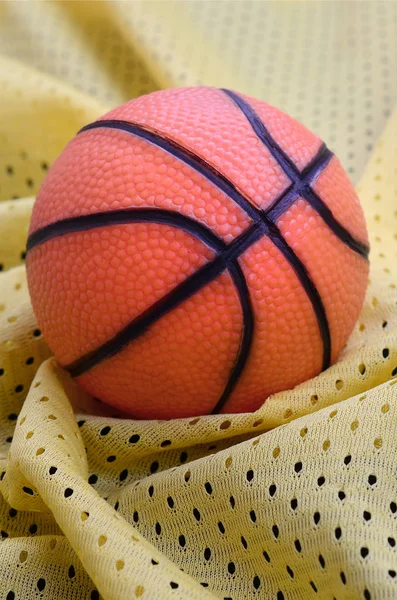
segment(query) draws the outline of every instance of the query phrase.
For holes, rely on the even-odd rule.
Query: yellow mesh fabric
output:
[[[4,2],[0,3],[0,234],[0,432],[0,598],[8,600],[155,599],[392,599],[397,597],[397,327],[396,293],[397,271],[397,111],[392,111],[397,99],[397,5],[393,3],[349,2]],[[161,87],[202,84],[232,87],[279,106],[316,131],[338,154],[358,188],[371,234],[371,277],[364,308],[350,340],[336,364],[316,378],[268,399],[256,413],[161,421],[128,420],[81,391],[55,364],[30,307],[23,262],[27,230],[34,196],[49,166],[78,129],[121,101]]]

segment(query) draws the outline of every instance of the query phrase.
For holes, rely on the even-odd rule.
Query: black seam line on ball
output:
[[[334,155],[323,143],[318,152],[302,173],[302,179],[292,183],[287,189],[283,191],[280,195],[265,211],[268,218],[275,222],[305,191],[327,166]]]
[[[281,148],[269,133],[264,124],[251,106],[236,93],[226,89],[220,90],[227,95],[243,113],[257,136],[268,149],[272,155],[297,189],[303,184],[304,180],[308,175],[307,171],[310,166],[309,164],[301,173],[297,168],[295,164]],[[313,191],[309,184],[306,184],[301,194],[313,208],[323,219],[326,224],[337,237],[351,249],[356,252],[365,259],[368,259],[369,247],[353,237],[334,216],[332,212],[319,196]],[[269,209],[271,220],[279,218],[282,213],[278,214],[277,210],[271,217],[271,210],[275,208],[274,206]],[[325,151],[322,145],[319,152],[323,155]],[[323,169],[328,163],[324,158]],[[285,191],[288,193],[292,190],[290,188]],[[321,173],[317,170],[316,177]]]
[[[302,196],[321,217],[331,230],[336,234],[339,239],[345,243],[348,247],[367,260],[368,260],[369,251],[369,247],[356,239],[336,220],[332,212],[313,189],[310,188],[305,190]]]
[[[275,245],[282,253],[294,270],[303,288],[310,300],[315,313],[320,331],[323,347],[323,351],[322,370],[326,370],[330,366],[331,358],[331,336],[325,308],[320,294],[316,286],[312,280],[308,271],[305,265],[297,256],[281,235],[278,237],[273,237],[272,240]]]
[[[253,108],[235,92],[227,89],[221,89],[222,92],[231,98],[235,105],[241,110],[257,136],[268,149],[274,158],[281,167],[284,172],[289,178],[294,183],[301,178],[301,174],[297,167],[287,154],[281,148],[270,134],[262,121]]]
[[[254,328],[254,318],[250,295],[246,280],[242,270],[237,260],[229,265],[229,272],[233,279],[235,285],[238,292],[244,318],[243,336],[240,345],[239,353],[236,360],[226,386],[218,402],[212,411],[212,415],[219,413],[226,403],[237,384],[248,360],[252,344]]]
[[[99,347],[73,362],[63,367],[74,377],[78,377],[102,361],[115,355],[126,345],[141,335],[152,325],[169,312],[178,306],[216,278],[222,272],[227,269],[232,271],[232,276],[240,297],[245,293],[246,287],[240,289],[241,277],[244,279],[241,269],[236,269],[234,262],[245,250],[266,233],[266,226],[261,223],[255,223],[232,242],[218,255],[187,278],[167,294],[134,319],[110,340]],[[230,378],[232,381],[230,385],[234,387],[248,357],[248,352],[251,346],[253,318],[252,313],[247,319],[247,333],[243,337],[243,341],[241,345],[241,355],[236,362],[235,367]],[[244,308],[248,308],[244,301],[243,310],[243,317],[245,320]],[[222,399],[226,400],[224,392]]]
[[[226,243],[209,229],[198,222],[182,214],[164,209],[150,208],[134,208],[130,209],[122,209],[73,217],[52,223],[36,231],[29,236],[27,246],[27,251],[53,238],[63,235],[102,227],[125,224],[149,222],[154,222],[160,224],[166,224],[177,227],[193,235],[214,250],[220,251],[227,247]]]

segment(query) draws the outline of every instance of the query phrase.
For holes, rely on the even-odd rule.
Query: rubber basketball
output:
[[[57,360],[89,393],[137,418],[167,419],[213,413],[251,412],[259,408],[270,394],[292,387],[320,373],[335,361],[350,335],[362,306],[368,279],[368,240],[364,216],[356,194],[338,159],[319,138],[295,120],[270,105],[234,91],[203,87],[162,90],[130,101],[83,128],[62,152],[47,174],[34,205],[27,247],[27,275],[33,308],[44,335]]]

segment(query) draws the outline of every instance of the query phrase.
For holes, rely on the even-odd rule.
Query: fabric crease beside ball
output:
[[[363,214],[354,189],[338,160],[320,139],[300,124],[269,105],[234,91],[203,87],[162,90],[124,104],[86,127],[70,142],[50,170],[40,189],[33,211],[28,242],[27,273],[33,308],[44,334],[59,363],[91,394],[138,418],[174,418],[219,412],[232,413],[256,411],[268,396],[313,377],[335,361],[353,329],[362,306],[368,279],[368,238]]]

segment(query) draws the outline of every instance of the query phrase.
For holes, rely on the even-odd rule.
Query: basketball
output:
[[[338,159],[319,138],[301,124],[274,107],[238,92],[206,87],[161,90],[132,100],[87,125],[72,139],[49,170],[34,204],[27,246],[27,275],[32,304],[39,325],[58,363],[92,395],[138,419],[169,419],[216,413],[255,412],[273,393],[291,388],[328,368],[338,357],[356,323],[366,291],[369,270],[367,229],[358,197]]]

